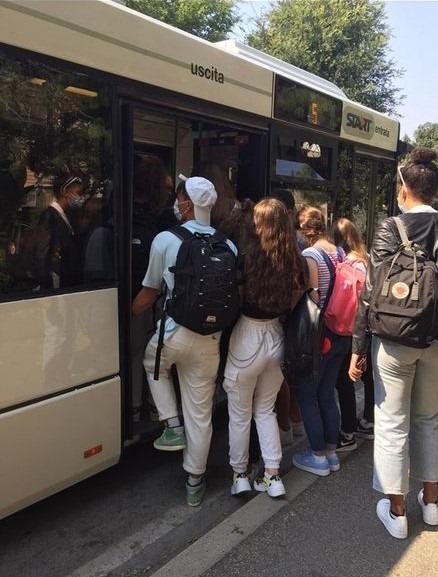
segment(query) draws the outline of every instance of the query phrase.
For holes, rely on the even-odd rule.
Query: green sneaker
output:
[[[187,505],[192,507],[196,507],[200,505],[204,496],[206,489],[206,483],[204,479],[199,485],[195,486],[191,486],[186,483],[186,499]]]
[[[186,440],[184,432],[175,432],[172,428],[166,427],[165,428],[161,436],[155,440],[153,444],[154,448],[164,451],[177,451],[182,450],[186,448]]]

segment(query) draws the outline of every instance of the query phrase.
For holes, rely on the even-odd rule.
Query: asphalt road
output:
[[[0,522],[0,577],[225,577],[237,576],[266,577],[438,577],[438,529],[428,529],[422,522],[419,508],[415,501],[418,486],[414,483],[408,504],[410,536],[405,542],[392,539],[375,516],[375,504],[378,498],[371,488],[372,460],[372,442],[362,442],[357,451],[343,455],[341,471],[322,479],[291,467],[291,454],[300,447],[289,447],[284,453],[283,472],[288,497],[274,500],[263,494],[254,494],[241,499],[229,495],[231,473],[228,466],[226,418],[221,410],[217,413],[208,473],[208,493],[201,507],[193,510],[185,505],[184,480],[180,454],[156,452],[149,443],[131,448],[120,465],[12,516]]]

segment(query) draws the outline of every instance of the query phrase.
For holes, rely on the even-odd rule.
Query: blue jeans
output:
[[[339,371],[341,364],[351,345],[351,337],[335,335],[326,329],[326,337],[331,341],[331,348],[326,354],[322,355],[318,368],[310,377],[296,380],[296,395],[300,407],[302,418],[312,451],[322,454],[327,449],[331,450],[336,449],[339,434],[340,418],[335,396],[335,389]]]

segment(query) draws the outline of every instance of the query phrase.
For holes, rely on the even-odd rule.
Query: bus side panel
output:
[[[121,422],[120,378],[113,378],[106,381],[9,412],[0,415],[0,496],[0,519],[113,465],[119,461],[121,446]]]
[[[1,328],[0,345],[0,409],[7,408],[81,385],[109,377],[119,373],[117,288],[106,289],[53,296],[27,300],[0,303]]]

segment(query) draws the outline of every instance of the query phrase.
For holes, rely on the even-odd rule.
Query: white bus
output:
[[[288,189],[298,204],[311,203],[323,206],[329,218],[352,216],[369,239],[377,220],[391,212],[399,123],[348,100],[344,93],[329,82],[234,42],[211,44],[107,0],[62,1],[44,0],[0,1],[0,518],[8,515],[117,463],[127,442],[152,427],[146,413],[138,422],[132,410],[131,273],[133,164],[136,155],[158,155],[174,179],[180,173],[189,174],[194,164],[205,161],[220,164],[231,180],[237,198],[259,199],[275,188]],[[81,174],[93,210],[85,211],[75,221],[75,243],[70,256],[83,265],[84,244],[98,227],[103,250],[110,255],[108,269],[87,275],[84,268],[49,286],[18,272],[20,244],[53,200],[54,173],[61,165]]]

